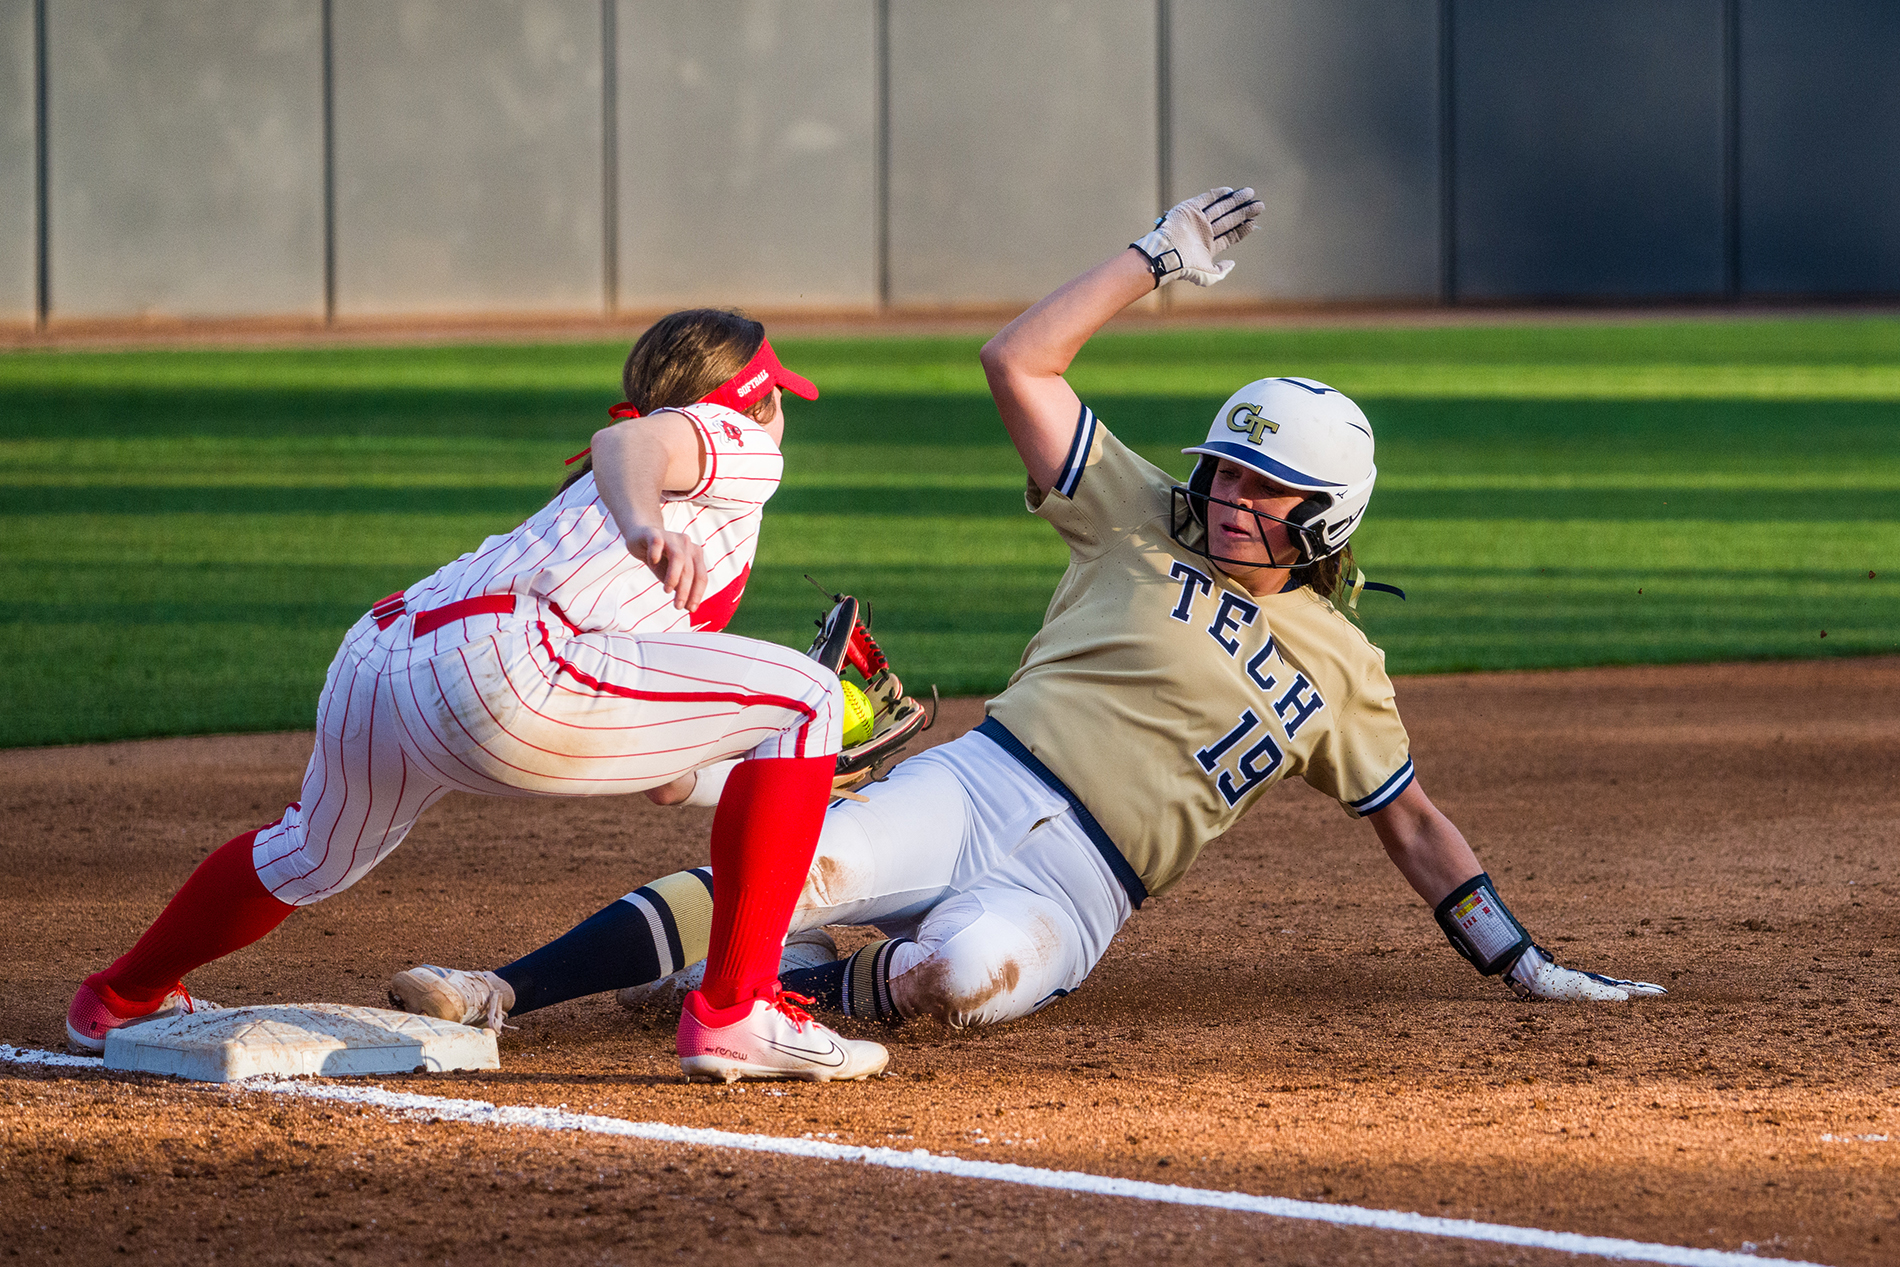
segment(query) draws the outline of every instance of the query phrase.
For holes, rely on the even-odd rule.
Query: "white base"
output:
[[[113,1030],[107,1037],[103,1060],[107,1069],[167,1074],[198,1081],[229,1082],[256,1076],[342,1076],[500,1068],[496,1037],[491,1031],[393,1010],[322,1003],[244,1007],[209,1010]]]

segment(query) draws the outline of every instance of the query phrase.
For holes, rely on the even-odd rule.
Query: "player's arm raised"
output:
[[[701,548],[687,536],[666,531],[663,522],[664,493],[688,493],[700,482],[704,458],[697,429],[681,414],[664,410],[649,416],[623,420],[599,431],[593,436],[592,461],[597,488],[631,554],[647,563],[672,597],[675,607],[692,612],[703,598],[708,579]]]
[[[1560,966],[1535,942],[1502,901],[1459,829],[1430,801],[1416,780],[1386,807],[1368,816],[1388,855],[1420,896],[1435,909],[1433,914],[1455,949],[1486,976],[1503,974],[1506,984],[1521,995],[1559,1001],[1626,1001],[1635,997],[1667,993],[1663,987],[1647,982],[1619,979]]]
[[[1204,287],[1220,281],[1234,266],[1230,260],[1216,264],[1213,257],[1251,233],[1261,207],[1250,189],[1220,187],[1178,204],[1142,239],[1048,295],[999,332],[982,350],[981,361],[1003,421],[1037,489],[1048,490],[1060,475],[1074,436],[1081,403],[1062,376],[1085,342],[1130,303],[1180,276]]]

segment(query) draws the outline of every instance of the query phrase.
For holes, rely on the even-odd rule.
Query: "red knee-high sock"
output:
[[[714,873],[714,909],[703,992],[704,1002],[721,1011],[775,995],[783,940],[812,860],[832,785],[835,757],[745,759],[733,771],[724,788],[712,825],[711,854]]]
[[[130,951],[87,981],[111,1007],[115,999],[139,1005],[161,1000],[188,972],[255,941],[276,927],[296,908],[277,899],[263,885],[256,872],[252,853],[256,829],[227,842],[202,862]]]

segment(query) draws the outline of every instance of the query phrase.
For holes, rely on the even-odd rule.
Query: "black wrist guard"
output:
[[[1434,908],[1435,918],[1456,950],[1484,975],[1496,975],[1509,969],[1524,951],[1532,947],[1532,938],[1498,897],[1487,874],[1481,873],[1458,887]]]

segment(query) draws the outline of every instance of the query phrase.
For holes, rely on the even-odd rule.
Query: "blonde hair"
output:
[[[1351,545],[1347,544],[1334,554],[1294,569],[1290,575],[1295,584],[1309,586],[1317,594],[1331,602],[1356,620],[1356,613],[1342,601],[1342,592],[1351,582],[1358,570]]]

